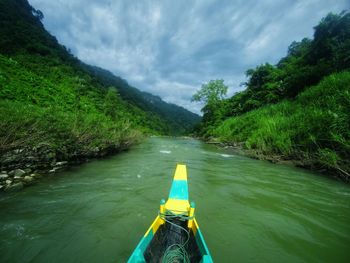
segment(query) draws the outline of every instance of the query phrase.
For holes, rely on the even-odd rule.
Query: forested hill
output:
[[[188,131],[200,120],[199,116],[183,108],[173,104],[166,103],[158,97],[148,93],[142,92],[135,88],[128,85],[126,81],[105,70],[84,64],[76,58],[72,56],[67,48],[57,42],[56,38],[48,33],[44,28],[41,22],[43,18],[42,12],[31,7],[26,0],[18,0],[12,1],[6,0],[2,0],[0,4],[0,15],[1,25],[0,32],[2,37],[0,40],[0,53],[9,57],[17,56],[18,61],[24,60],[24,64],[32,61],[32,66],[37,65],[42,62],[45,67],[56,67],[55,63],[60,63],[73,69],[76,76],[84,75],[89,78],[92,85],[102,89],[115,88],[120,95],[122,100],[143,111],[149,116],[148,120],[144,120],[140,122],[142,126],[163,134],[182,134]],[[155,119],[155,123],[152,123],[151,119]],[[27,58],[22,57],[27,54]],[[36,57],[34,62],[32,57]],[[29,54],[32,58],[28,59]],[[41,59],[46,61],[37,61]]]
[[[329,14],[321,20],[319,24],[314,27],[314,35],[312,39],[305,38],[299,42],[294,42],[289,46],[287,55],[275,65],[267,63],[255,67],[246,71],[247,78],[246,89],[229,98],[224,98],[227,87],[223,84],[223,80],[214,80],[205,85],[193,96],[193,100],[203,100],[207,103],[202,110],[204,114],[202,121],[197,130],[200,135],[207,139],[215,139],[234,145],[241,145],[258,156],[264,158],[274,156],[278,159],[294,160],[300,165],[334,172],[345,180],[350,181],[350,51],[350,12],[343,12],[339,14]]]
[[[142,134],[181,134],[191,129],[194,124],[199,121],[200,117],[178,106],[166,103],[159,98],[131,87],[123,80],[104,70],[84,64],[76,58],[50,34],[46,31],[41,21],[43,17],[42,12],[31,7],[26,0],[0,0],[0,7],[0,162],[2,169],[23,165],[30,166],[38,162],[49,165],[60,160],[71,160],[103,155],[126,148],[140,138]],[[24,160],[31,163],[20,163]],[[12,157],[18,153],[19,157]]]
[[[95,66],[85,65],[85,69],[107,86],[112,86],[117,87],[120,96],[125,100],[145,111],[154,112],[167,122],[171,128],[172,134],[180,134],[191,130],[200,120],[199,116],[181,107],[174,104],[164,102],[161,98],[150,93],[141,91],[129,85],[127,81],[119,77],[104,69]]]

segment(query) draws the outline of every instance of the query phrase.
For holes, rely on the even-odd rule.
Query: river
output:
[[[188,165],[190,199],[196,202],[196,217],[215,262],[350,262],[350,186],[302,169],[255,160],[233,154],[228,151],[190,139],[151,138],[127,152],[105,159],[91,162],[42,180],[35,185],[27,188],[20,192],[0,195],[0,262],[125,262],[132,251],[157,214],[160,199],[167,197],[176,163],[184,163]]]

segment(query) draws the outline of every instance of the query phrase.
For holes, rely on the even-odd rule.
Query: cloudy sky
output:
[[[212,79],[224,79],[229,88],[230,94],[243,89],[239,84],[245,81],[244,71],[264,62],[275,63],[286,54],[288,45],[294,40],[299,41],[304,37],[312,37],[313,27],[329,12],[338,12],[350,9],[350,1],[346,0],[221,0],[214,1],[206,0],[193,1],[189,0],[150,1],[110,0],[28,0],[33,7],[42,11],[45,17],[43,22],[47,30],[84,62],[104,68],[125,79],[132,85],[140,89],[158,95],[166,101],[177,104],[198,113],[202,105],[189,102],[191,96],[202,84]]]

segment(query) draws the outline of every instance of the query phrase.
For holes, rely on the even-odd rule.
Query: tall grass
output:
[[[276,154],[281,155],[285,158],[299,159],[310,162],[316,166],[338,171],[345,178],[349,178],[350,169],[350,71],[333,74],[327,77],[316,86],[311,87],[302,93],[293,101],[284,101],[274,105],[270,105],[227,120],[214,130],[212,135],[224,142],[244,142],[246,149],[253,149],[264,154]]]
[[[77,76],[73,69],[61,63],[54,68],[47,66],[45,58],[39,59],[32,56],[17,56],[17,60],[0,55],[0,154],[19,148],[28,147],[34,147],[39,144],[46,144],[60,152],[62,156],[68,158],[73,155],[87,155],[99,149],[107,149],[116,150],[124,148],[141,138],[141,133],[135,130],[146,132],[152,131],[149,124],[142,125],[141,120],[146,119],[152,124],[159,120],[147,119],[147,114],[121,100],[113,89],[109,90],[102,89],[98,84],[94,84],[88,75]],[[34,60],[30,68],[25,64]],[[107,99],[114,94],[115,100]]]
[[[45,144],[59,152],[65,157],[69,159],[72,154],[89,154],[97,148],[102,149],[109,148],[122,149],[141,138],[141,134],[132,128],[125,122],[118,122],[112,121],[109,117],[97,112],[94,113],[82,114],[78,112],[66,112],[59,108],[42,108],[37,106],[24,104],[19,102],[9,101],[0,101],[0,152],[3,153],[13,149],[25,147],[34,147],[40,144]]]

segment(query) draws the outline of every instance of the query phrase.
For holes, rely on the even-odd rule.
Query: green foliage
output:
[[[294,42],[289,46],[287,56],[283,58],[274,66],[266,63],[246,71],[248,80],[245,84],[246,89],[215,105],[214,111],[205,112],[201,124],[197,126],[197,133],[204,137],[218,137],[222,142],[235,143],[244,143],[246,148],[267,155],[279,155],[285,158],[298,159],[316,166],[320,166],[337,171],[340,175],[350,179],[350,110],[350,45],[350,13],[344,12],[338,14],[328,14],[315,28],[313,40],[305,38],[299,42]],[[207,105],[202,109],[207,110],[211,108],[207,100]],[[197,98],[203,97],[198,93]]]
[[[207,104],[208,105],[214,104],[222,100],[227,93],[228,87],[224,84],[224,80],[212,80],[208,82],[210,83],[204,84],[202,85],[200,90],[197,91],[192,97],[192,101],[201,101]]]
[[[59,57],[67,62],[74,63],[78,61],[71,56],[67,56],[67,52],[66,48],[58,43],[57,39],[46,32],[41,22],[43,15],[41,11],[37,10],[30,6],[27,0],[1,0],[0,3],[0,53],[9,55],[21,53],[28,54],[34,54],[44,56],[50,55]]]
[[[58,43],[56,39],[46,31],[41,22],[43,16],[42,12],[31,7],[26,0],[0,0],[0,60],[1,80],[0,100],[16,101],[41,107],[54,107],[62,112],[73,112],[82,117],[93,112],[97,114],[103,114],[102,119],[106,116],[114,122],[127,123],[130,132],[135,129],[147,134],[178,134],[185,133],[199,120],[199,116],[191,113],[180,107],[166,103],[159,98],[150,94],[141,92],[129,86],[126,82],[104,70],[86,65],[72,56],[66,48]]]
[[[321,163],[325,166],[329,168],[336,167],[338,167],[339,158],[336,152],[335,152],[330,149],[326,148],[324,149],[319,149],[317,153],[318,154],[318,158],[320,162]]]
[[[108,71],[100,68],[87,65],[82,65],[87,72],[106,87],[111,86],[117,87],[118,92],[123,100],[128,102],[136,106],[149,114],[152,118],[156,116],[163,121],[164,133],[176,135],[188,133],[192,129],[194,125],[200,121],[200,117],[197,115],[183,108],[173,104],[166,103],[159,97],[146,92],[142,92],[135,88],[130,86],[127,82],[119,77],[117,77]]]
[[[18,147],[34,146],[43,143],[49,144],[59,151],[64,152],[66,157],[79,153],[88,153],[97,147],[101,149],[111,147],[116,149],[126,147],[140,138],[140,134],[135,130],[152,131],[146,126],[141,126],[133,116],[137,115],[146,119],[145,113],[134,107],[134,112],[130,111],[130,106],[120,100],[114,91],[107,91],[103,89],[98,89],[90,84],[87,76],[78,78],[74,73],[73,69],[62,64],[58,65],[52,73],[48,68],[46,74],[42,68],[47,58],[40,60],[39,64],[34,64],[33,60],[37,62],[37,58],[30,55],[16,57],[17,60],[0,55],[0,117],[1,121],[0,130],[0,152],[5,152]],[[30,69],[23,65],[27,63],[31,64]]]
[[[100,72],[92,72],[92,67],[84,64],[75,58],[46,31],[41,22],[43,15],[41,11],[33,9],[26,0],[0,0],[0,7],[0,154],[17,148],[36,147],[42,144],[49,145],[54,149],[61,159],[73,159],[77,156],[88,156],[95,153],[97,149],[104,151],[117,151],[128,147],[139,140],[143,134],[169,134],[173,128],[178,132],[184,132],[198,116],[193,114],[193,119],[182,118],[188,111],[174,105],[167,104],[158,98],[163,108],[147,107],[154,102],[148,102],[148,98],[140,97],[141,92],[125,84],[122,88],[116,77],[111,74],[108,79]],[[178,123],[168,121],[172,110],[180,116]],[[135,95],[132,100],[125,99],[125,94]],[[145,94],[151,98],[156,97],[150,94]]]
[[[350,13],[346,12],[338,14],[328,14],[315,28],[314,39],[312,40],[305,38],[299,42],[295,41],[289,46],[287,56],[281,59],[276,65],[264,64],[258,66],[254,69],[249,69],[246,73],[248,80],[245,84],[246,90],[238,93],[229,99],[224,115],[228,117],[233,116],[237,116],[266,105],[276,103],[286,98],[290,99],[294,98],[307,87],[317,84],[323,78],[329,74],[342,71],[350,68]]]
[[[116,120],[117,118],[118,113],[118,109],[117,107],[122,103],[120,98],[116,90],[112,87],[111,86],[108,90],[104,100],[104,112],[107,116],[111,117],[112,120]]]
[[[303,92],[293,101],[286,100],[277,104],[267,106],[254,110],[242,115],[225,120],[222,124],[215,129],[211,135],[216,137],[225,142],[244,142],[247,149],[254,149],[265,154],[275,154],[295,159],[304,158],[308,159],[317,164],[339,171],[344,175],[350,172],[350,95],[350,71],[341,73],[333,74],[323,80],[319,85],[311,87]]]
[[[223,80],[212,80],[208,83],[202,85],[200,90],[197,91],[192,97],[192,101],[201,101],[207,104],[200,110],[203,112],[203,116],[201,124],[196,128],[196,132],[202,136],[206,137],[210,134],[210,130],[213,128],[224,118],[226,111],[227,100],[223,99],[226,95],[228,88],[225,84]]]
[[[44,108],[33,105],[29,105],[18,102],[8,101],[0,101],[0,117],[2,121],[0,125],[0,152],[5,152],[16,148],[33,147],[43,144],[49,145],[61,155],[61,159],[69,159],[77,155],[84,155],[89,154],[97,148],[102,149],[121,149],[129,146],[140,138],[140,134],[136,131],[131,129],[123,122],[114,122],[102,114],[96,113],[82,114],[79,112],[64,112],[60,107],[56,108]]]

